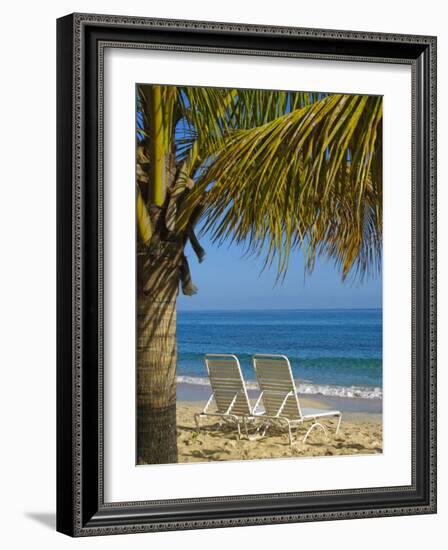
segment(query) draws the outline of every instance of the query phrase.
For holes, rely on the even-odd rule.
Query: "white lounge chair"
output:
[[[194,415],[197,428],[200,429],[200,419],[207,417],[215,417],[220,418],[221,424],[226,421],[236,424],[238,432],[238,438],[241,438],[241,423],[243,423],[246,434],[249,438],[247,427],[247,423],[262,413],[257,413],[256,408],[251,406],[238,358],[234,355],[230,354],[207,354],[205,357],[205,364],[212,389],[212,393],[207,403],[202,411]],[[211,408],[213,400],[217,408],[215,410]]]
[[[338,433],[342,416],[341,411],[312,408],[301,408],[289,360],[285,355],[278,355],[258,354],[253,357],[253,364],[261,392],[256,406],[262,401],[265,411],[263,418],[268,428],[270,424],[288,427],[289,443],[292,444],[292,427],[297,427],[311,420],[312,424],[302,439],[305,443],[311,431],[317,427],[321,428],[327,437],[327,431],[324,425],[320,423],[318,419],[333,417],[337,418],[336,434]]]

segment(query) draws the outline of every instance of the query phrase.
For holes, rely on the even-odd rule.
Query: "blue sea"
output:
[[[284,354],[289,357],[298,388],[300,393],[347,397],[358,397],[376,399],[382,398],[382,309],[336,309],[332,310],[224,311],[179,311],[177,323],[178,353],[178,383],[207,384],[207,375],[203,359],[205,353],[231,353],[238,356],[249,388],[256,387],[254,372],[251,363],[252,354],[259,353]]]

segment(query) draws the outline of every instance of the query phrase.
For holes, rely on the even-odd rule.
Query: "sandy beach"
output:
[[[218,428],[217,421],[211,418],[202,420],[201,429],[197,431],[194,420],[194,413],[200,411],[205,404],[207,388],[183,388],[178,393],[180,399],[177,404],[177,434],[179,457],[179,462],[195,462],[290,457],[299,457],[345,455],[361,455],[382,453],[382,425],[381,400],[343,399],[335,400],[320,396],[300,396],[301,407],[315,407],[341,410],[343,415],[339,433],[335,435],[335,423],[331,420],[323,421],[328,428],[328,439],[319,428],[312,431],[306,443],[301,442],[307,428],[301,426],[297,433],[298,437],[292,446],[289,445],[287,435],[279,432],[269,431],[264,438],[249,441],[244,438],[238,441],[236,429],[229,426]],[[203,399],[189,400],[184,399],[199,396]]]

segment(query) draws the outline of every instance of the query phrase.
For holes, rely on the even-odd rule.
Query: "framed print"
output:
[[[436,511],[436,43],[433,37],[78,14],[58,19],[58,446],[57,530],[77,536],[432,513]]]

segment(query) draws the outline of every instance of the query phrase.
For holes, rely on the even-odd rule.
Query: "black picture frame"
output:
[[[84,14],[71,14],[57,21],[57,304],[57,530],[70,536],[82,536],[182,529],[188,529],[432,513],[436,512],[436,37],[280,27]],[[150,493],[147,502],[104,503],[102,472],[102,405],[103,401],[102,328],[102,182],[101,178],[102,146],[102,53],[109,43],[132,48],[143,44],[181,50],[277,56],[409,64],[412,69],[412,210],[412,365],[413,373],[412,396],[412,485],[405,486],[298,493],[235,496],[152,502]]]

